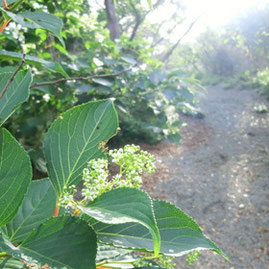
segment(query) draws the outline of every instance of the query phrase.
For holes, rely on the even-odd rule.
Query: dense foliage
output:
[[[19,16],[12,15],[12,20],[1,35],[0,54],[0,67],[13,65],[22,58],[22,49],[27,53],[25,61],[30,64],[35,76],[30,88],[30,97],[29,102],[23,104],[20,110],[4,123],[11,132],[28,150],[37,170],[43,173],[46,172],[42,158],[41,146],[42,139],[48,127],[58,114],[76,105],[84,103],[90,100],[98,100],[115,97],[115,106],[119,115],[121,130],[114,142],[133,141],[143,140],[151,143],[155,143],[165,138],[170,139],[174,142],[179,143],[179,131],[180,123],[177,113],[187,103],[195,104],[195,88],[199,86],[195,80],[186,79],[186,74],[179,72],[171,75],[163,70],[162,64],[154,55],[154,51],[149,41],[140,34],[137,23],[138,11],[140,15],[139,26],[145,21],[145,26],[149,27],[145,20],[145,16],[152,11],[149,6],[143,7],[142,3],[120,2],[116,5],[121,33],[115,41],[111,40],[109,29],[105,27],[108,22],[105,8],[90,4],[86,1],[76,1],[76,4],[66,1],[7,1],[7,3],[17,3],[17,9],[28,10]],[[42,27],[45,22],[35,20],[31,26],[25,19],[34,20],[29,17],[29,11],[35,10],[41,12],[48,11],[62,19],[63,23],[56,18],[54,23],[59,28],[51,27],[46,32]],[[3,16],[11,16],[8,11],[2,10]],[[126,19],[131,22],[127,28]],[[10,4],[10,10],[15,9]],[[161,5],[160,0],[156,4]]]

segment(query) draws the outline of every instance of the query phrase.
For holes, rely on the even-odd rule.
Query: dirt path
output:
[[[257,113],[252,109],[256,104],[265,103],[269,109],[269,104],[252,90],[226,90],[219,88],[209,88],[207,96],[203,97],[202,107],[206,114],[205,119],[183,118],[189,125],[182,129],[182,146],[178,148],[170,144],[163,143],[147,149],[153,153],[162,161],[154,179],[146,179],[146,188],[153,196],[168,199],[193,217],[203,228],[205,232],[231,259],[230,264],[217,255],[211,253],[203,252],[198,262],[192,268],[223,268],[236,269],[240,268],[259,269],[269,268],[269,113]],[[178,268],[189,268],[182,257],[178,262]]]

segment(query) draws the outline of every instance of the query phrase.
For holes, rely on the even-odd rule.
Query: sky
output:
[[[269,3],[269,0],[185,0],[187,8],[187,12],[189,19],[187,20],[191,21],[198,16],[202,14],[201,18],[193,28],[190,35],[189,35],[186,40],[195,38],[200,33],[208,27],[215,29],[224,25],[232,21],[233,18],[242,13],[247,9],[251,8],[253,6],[262,6]]]
[[[178,0],[181,2],[184,1],[186,8],[186,12],[187,18],[185,22],[179,26],[177,31],[178,35],[183,34],[192,22],[199,16],[201,16],[198,21],[194,26],[189,34],[184,38],[183,42],[191,42],[201,33],[208,27],[215,29],[230,22],[236,16],[253,6],[262,6],[266,4],[269,4],[269,0]],[[174,12],[173,7],[168,4],[164,4],[158,9],[149,16],[149,21],[156,22],[162,19],[166,16],[169,17],[170,12]]]

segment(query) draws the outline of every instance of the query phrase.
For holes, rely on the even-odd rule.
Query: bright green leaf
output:
[[[51,126],[46,135],[43,143],[45,158],[47,162],[48,174],[57,193],[58,197],[62,194],[64,186],[68,186],[73,184],[77,184],[82,178],[82,171],[87,165],[88,161],[94,158],[99,158],[104,156],[103,152],[103,148],[107,141],[111,137],[117,132],[118,124],[118,119],[112,100],[103,100],[84,104],[71,109],[61,115]]]
[[[153,212],[152,206],[152,202],[150,198],[146,193],[141,191],[141,190],[129,188],[119,188],[114,190],[107,192],[103,194],[92,202],[88,203],[85,207],[79,206],[79,209],[85,214],[103,223],[114,224],[119,224],[131,222],[134,223],[138,223],[144,226],[151,235],[153,239],[154,245],[154,251],[157,256],[160,249],[160,237],[158,228],[156,224],[155,219]],[[118,236],[117,241],[121,242],[120,236]]]
[[[152,9],[153,8],[152,3],[152,1],[151,0],[147,0],[148,3],[150,8]]]
[[[97,247],[96,236],[94,231],[87,224],[87,223],[77,218],[71,217],[60,217],[56,218],[51,218],[34,230],[32,232],[29,236],[22,244],[15,248],[4,234],[0,235],[0,250],[4,251],[32,265],[41,265],[48,264],[53,268],[85,269],[88,268],[90,269],[95,268],[95,262]]]
[[[226,257],[218,247],[210,240],[205,236],[197,224],[193,220],[192,218],[187,215],[181,210],[173,205],[164,201],[154,200],[154,211],[161,238],[161,247],[160,252],[172,256],[179,256],[184,255],[195,250],[204,250],[206,249],[215,251],[224,257]],[[89,223],[96,232],[99,240],[106,243],[113,244],[113,245],[141,250],[145,249],[149,251],[153,251],[153,244],[151,236],[148,230],[141,225],[133,223],[129,223],[117,225],[108,225],[104,223],[96,221],[95,219],[88,219]]]
[[[31,181],[32,177],[32,169],[29,156],[13,137],[6,129],[0,129],[0,227],[4,225],[10,221],[16,214],[21,203],[26,193]]]
[[[7,235],[12,243],[16,243],[21,242],[27,237],[28,237],[30,233],[47,219],[53,216],[55,208],[56,200],[56,196],[53,188],[49,179],[38,180],[32,181],[26,197],[25,198],[15,218],[10,222],[6,226],[5,230]]]
[[[26,63],[34,65],[38,67],[42,67],[54,73],[58,73],[64,76],[65,77],[69,77],[67,73],[66,73],[61,65],[57,63],[51,62],[32,56],[30,56],[26,55],[25,60]],[[21,53],[3,50],[0,50],[0,59],[4,59],[11,60],[21,61],[23,54]]]
[[[37,29],[39,28],[47,30],[53,33],[61,42],[64,47],[64,42],[60,32],[63,26],[62,20],[53,15],[40,11],[36,11],[32,12],[26,11],[15,14],[2,8],[0,9],[5,13],[14,21],[25,27],[33,29]]]
[[[7,90],[0,101],[0,127],[7,119],[15,110],[19,105],[27,100],[29,96],[29,88],[32,81],[32,76],[30,71],[28,70],[26,73],[22,71],[18,72],[13,81],[9,86]],[[2,93],[6,84],[10,78],[13,74],[15,70],[0,68],[0,93]]]

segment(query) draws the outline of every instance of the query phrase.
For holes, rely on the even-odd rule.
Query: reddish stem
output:
[[[80,212],[80,210],[76,210],[74,213],[74,216],[78,216],[78,215]]]
[[[8,9],[8,7],[5,0],[3,0],[4,7],[7,11]]]
[[[0,34],[2,32],[7,25],[11,20],[12,19],[9,19],[5,21],[0,29]]]
[[[55,217],[57,217],[59,213],[59,208],[58,203],[55,208],[54,218]]]

